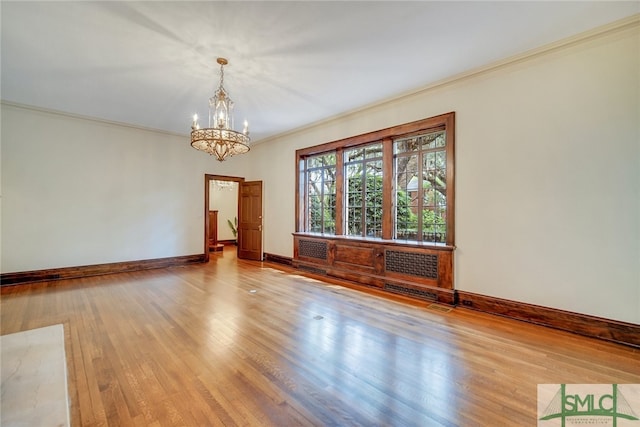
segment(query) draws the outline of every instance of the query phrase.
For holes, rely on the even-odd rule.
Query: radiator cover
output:
[[[385,250],[385,271],[411,275],[432,279],[438,279],[438,255],[390,250]]]

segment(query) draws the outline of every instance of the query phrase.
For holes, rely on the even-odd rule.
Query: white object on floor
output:
[[[0,424],[4,427],[69,426],[69,408],[63,324],[0,336],[1,372],[1,400]]]

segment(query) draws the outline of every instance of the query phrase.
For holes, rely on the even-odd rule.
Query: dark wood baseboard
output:
[[[263,260],[269,262],[273,262],[286,265],[288,266],[292,266],[292,259],[291,257],[287,257],[274,254],[264,253],[263,256]]]
[[[172,267],[205,262],[205,254],[183,256],[144,260],[122,262],[50,269],[21,272],[7,273],[0,274],[0,286],[6,286],[37,282],[68,279],[110,274],[162,268]]]
[[[640,325],[618,321],[582,314],[541,306],[461,291],[457,291],[459,307],[467,308],[553,328],[571,332],[582,335],[587,336],[640,348]]]
[[[640,348],[640,325],[608,319],[541,306],[477,294],[463,291],[449,290],[434,288],[433,292],[437,295],[436,302],[474,310],[570,332],[589,337]],[[305,268],[301,265],[294,265],[295,270],[303,271],[305,275],[378,295],[385,298],[400,300],[418,305],[423,305],[424,301],[409,295],[399,295],[395,293],[385,291],[348,279],[337,280],[316,268]]]
[[[553,328],[567,331],[586,336],[640,348],[640,325],[618,321],[541,306],[472,293],[464,291],[448,291],[447,295],[438,295],[438,300],[448,304],[457,303],[459,307],[475,310]],[[46,281],[51,281],[144,270],[179,266],[205,262],[205,254],[192,255],[145,260],[62,268],[0,274],[0,286],[7,286]],[[339,282],[344,285],[388,297],[420,303],[413,298],[391,294],[367,286],[352,284],[345,280],[332,280],[325,275],[317,277],[326,280]],[[292,258],[266,253],[263,260],[292,267]]]

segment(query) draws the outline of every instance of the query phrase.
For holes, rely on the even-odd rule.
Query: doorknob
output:
[[[259,231],[262,231],[262,225],[259,225],[258,228]]]

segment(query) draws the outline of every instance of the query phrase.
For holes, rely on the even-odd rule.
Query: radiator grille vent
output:
[[[433,301],[437,301],[437,294],[423,290],[415,289],[393,284],[385,283],[384,288],[385,290],[401,294],[419,298],[424,300]]]
[[[433,279],[438,279],[438,255],[386,250],[385,253],[385,267],[386,271],[395,272]]]
[[[326,275],[326,271],[322,269],[310,266],[303,265],[299,265],[298,268],[305,271],[316,274],[325,275]]]
[[[299,255],[302,256],[320,259],[327,260],[327,242],[322,242],[310,240],[300,240],[299,245]]]

